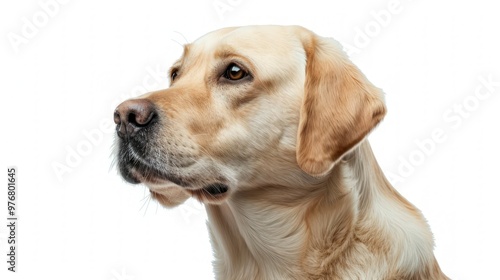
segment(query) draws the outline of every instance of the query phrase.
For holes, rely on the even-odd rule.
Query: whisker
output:
[[[171,39],[172,41],[176,43],[182,47],[184,46],[179,42],[173,39]]]
[[[189,44],[189,42],[183,34],[177,31],[174,31],[174,33],[176,33],[182,36],[182,37],[185,41],[186,44]]]
[[[146,210],[145,208],[144,217],[146,215],[149,205],[152,199],[150,195],[149,198],[147,201]]]
[[[142,200],[141,198],[141,201],[144,201],[142,205],[139,210],[139,212],[143,209],[146,204],[148,200],[146,198],[149,196],[145,196]]]

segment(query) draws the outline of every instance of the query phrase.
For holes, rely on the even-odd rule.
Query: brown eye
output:
[[[178,71],[176,70],[174,71],[172,71],[171,76],[171,81],[174,81],[178,75]]]
[[[238,65],[234,64],[230,64],[226,70],[224,74],[224,77],[230,80],[239,80],[247,76],[248,74],[248,73],[241,69]]]

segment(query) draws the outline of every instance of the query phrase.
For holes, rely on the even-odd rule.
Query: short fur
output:
[[[296,26],[251,26],[220,29],[208,34],[185,47],[184,55],[172,68],[175,77],[170,88],[140,97],[154,103],[158,120],[129,140],[119,139],[119,158],[122,174],[148,186],[154,198],[167,207],[176,206],[192,196],[205,203],[209,219],[208,224],[215,257],[214,270],[217,279],[448,279],[441,271],[433,253],[434,242],[430,229],[420,211],[400,195],[387,181],[375,159],[366,137],[386,114],[382,91],[372,85],[344,53],[338,43]],[[226,67],[234,63],[249,74],[243,80],[231,81],[224,76]],[[207,187],[215,183],[227,186],[227,192],[212,194]]]

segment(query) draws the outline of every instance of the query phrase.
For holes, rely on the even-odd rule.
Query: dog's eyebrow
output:
[[[225,46],[218,49],[217,50],[214,55],[216,59],[224,60],[229,59],[235,59],[245,64],[244,66],[246,66],[250,72],[254,72],[255,71],[255,67],[253,61],[246,56],[239,53],[233,48],[229,46]]]
[[[237,53],[232,47],[226,46],[218,49],[217,50],[215,53],[215,58],[221,59],[225,59],[229,57],[243,57],[243,56]]]
[[[171,73],[175,70],[179,70],[177,69],[181,67],[182,62],[187,55],[189,51],[191,44],[186,44],[182,47],[184,48],[182,57],[175,61],[171,67],[170,68],[168,72],[171,76]]]

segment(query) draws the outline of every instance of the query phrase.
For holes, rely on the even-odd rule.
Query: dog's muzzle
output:
[[[150,143],[148,143],[152,132],[158,119],[158,114],[154,104],[150,101],[146,99],[133,99],[122,102],[114,111],[114,121],[116,124],[116,130],[118,138],[118,162],[120,173],[125,180],[131,183],[139,183],[145,179],[151,179],[163,177],[148,161],[147,148]]]

